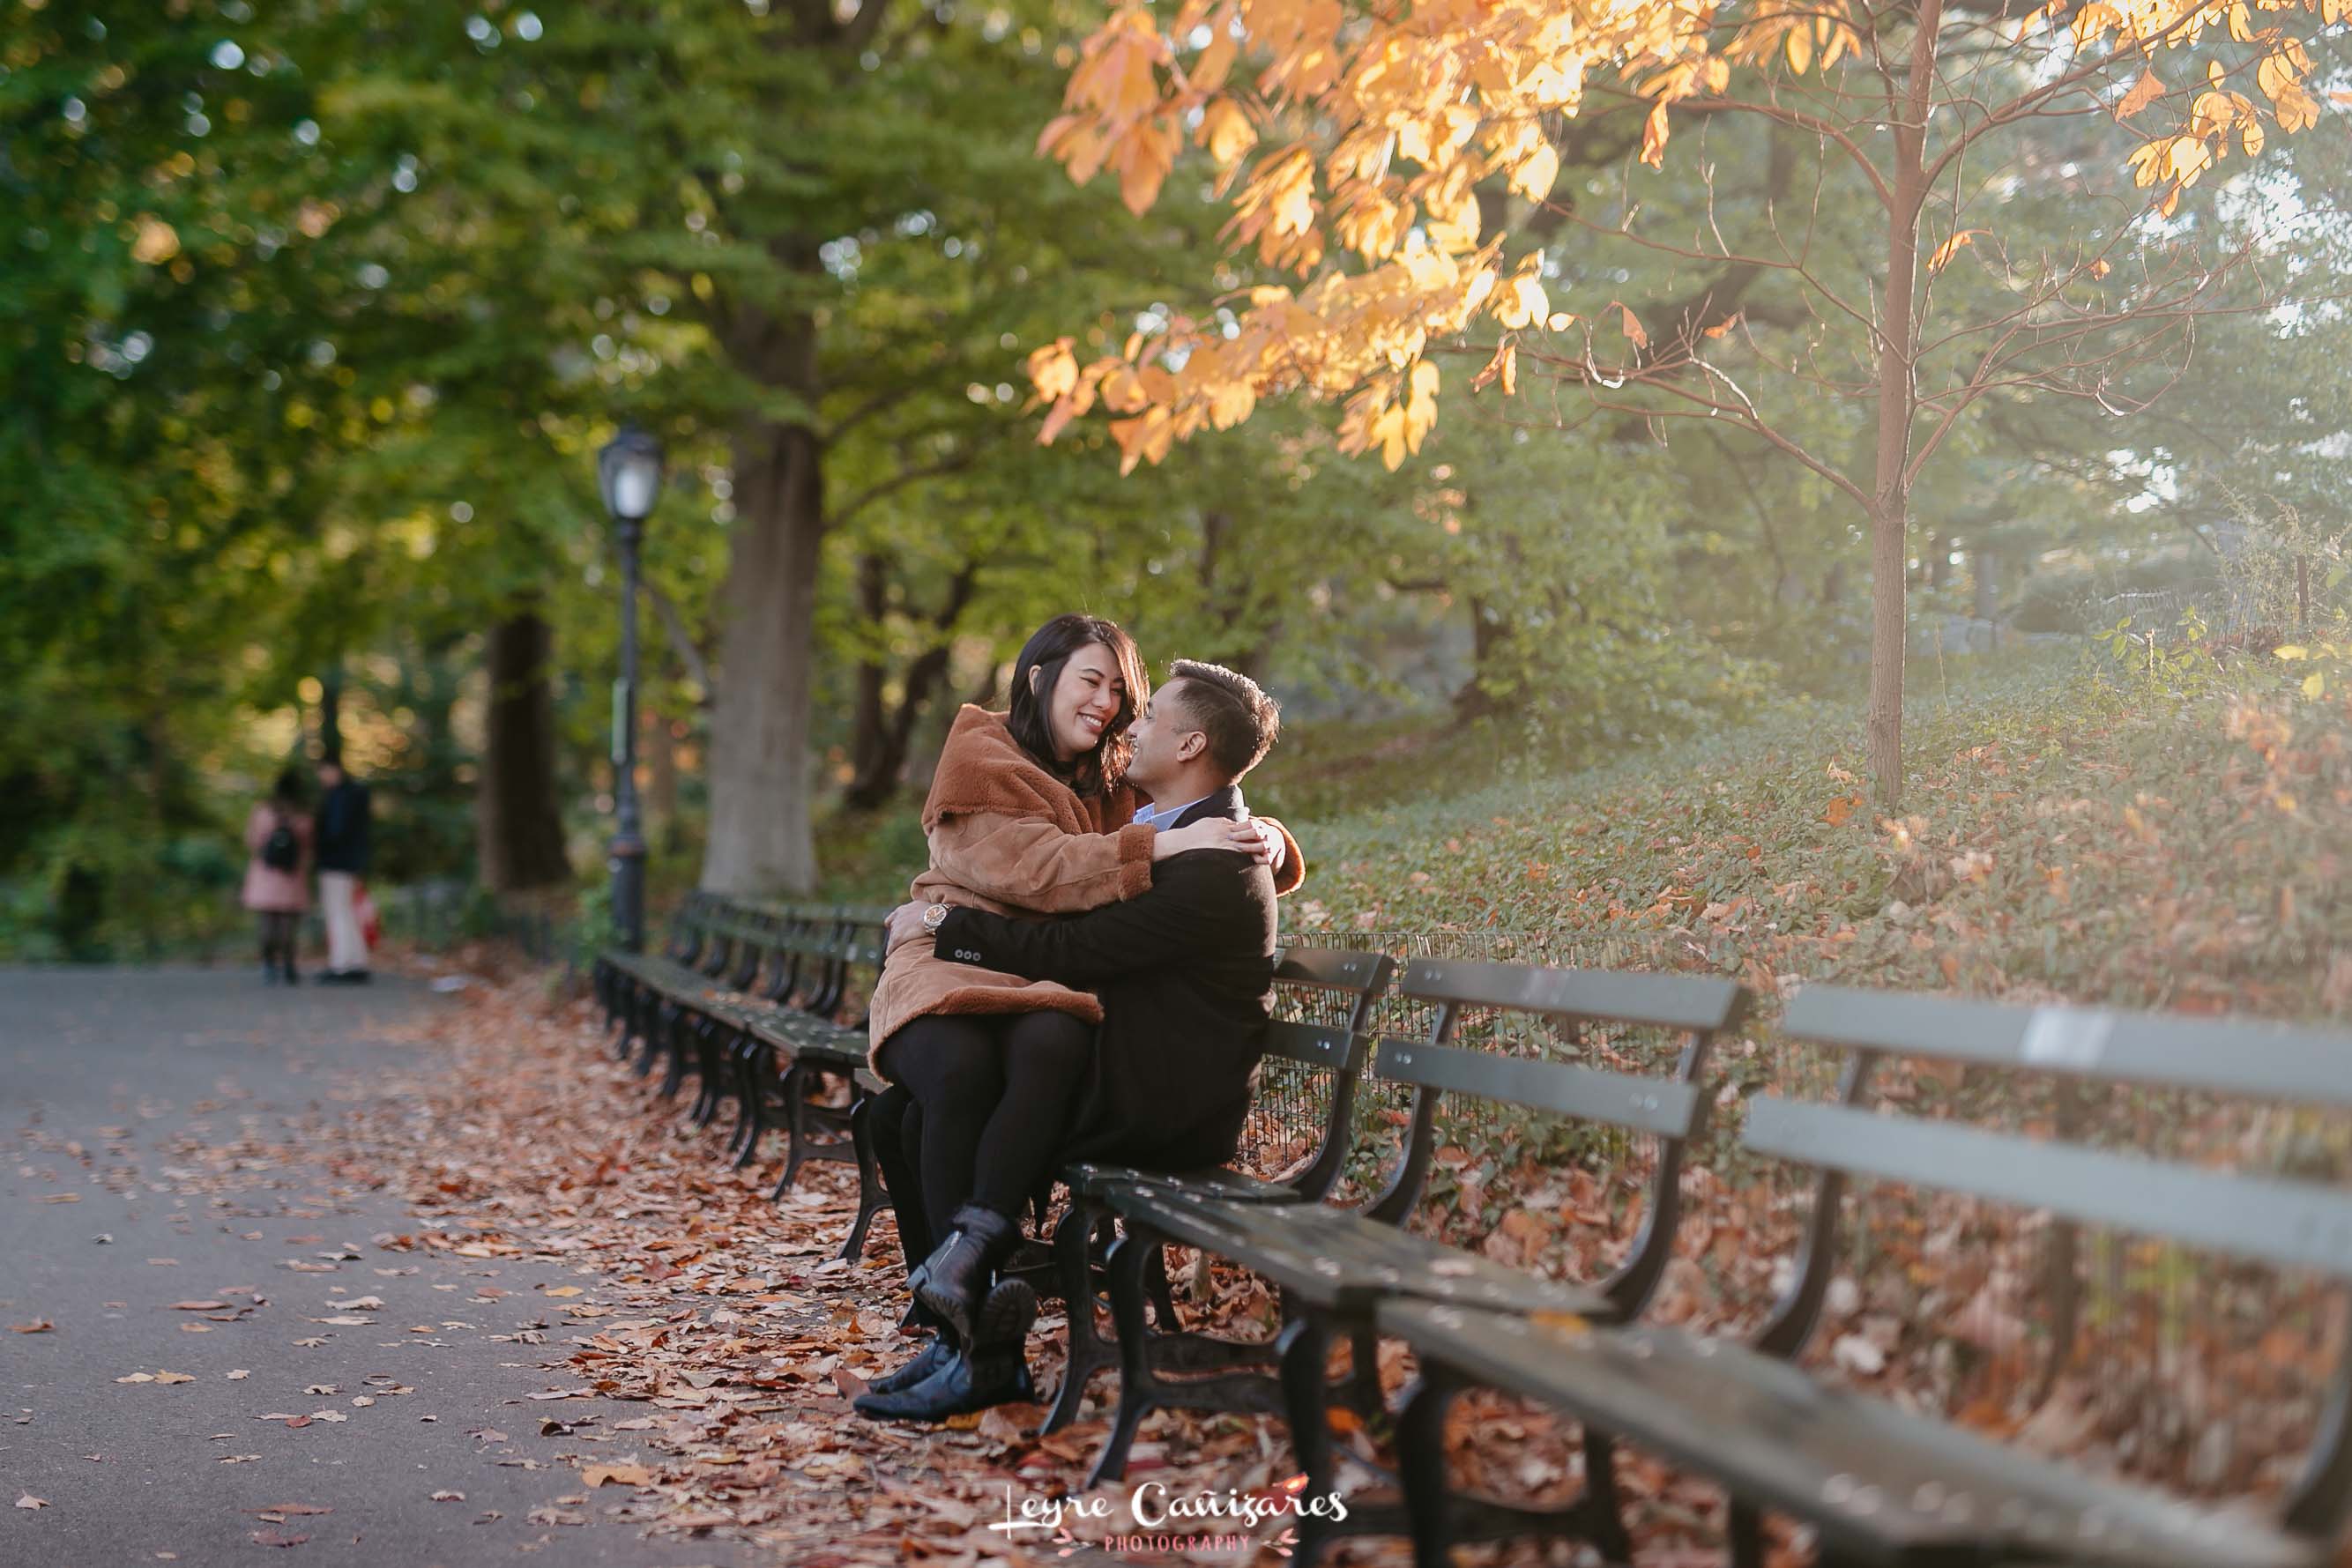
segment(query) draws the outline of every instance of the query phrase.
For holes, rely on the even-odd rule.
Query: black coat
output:
[[[365,873],[370,857],[370,797],[366,787],[346,778],[324,794],[318,810],[315,827],[316,868],[322,871]]]
[[[1024,919],[959,907],[950,913],[937,933],[937,956],[1095,991],[1105,1008],[1098,1042],[1062,1160],[1092,1159],[1173,1171],[1220,1164],[1234,1154],[1249,1106],[1250,1083],[1271,1009],[1277,924],[1271,872],[1238,852],[1195,851],[1156,862],[1150,888],[1130,899],[1080,915],[1053,919]],[[1209,815],[1241,816],[1241,792],[1231,786],[1197,803],[1172,824],[1180,827]]]

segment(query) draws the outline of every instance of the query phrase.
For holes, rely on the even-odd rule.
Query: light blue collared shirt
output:
[[[1173,825],[1184,813],[1208,797],[1204,796],[1178,806],[1162,808],[1148,803],[1140,806],[1137,809],[1132,820],[1134,823],[1151,826],[1157,832]]]

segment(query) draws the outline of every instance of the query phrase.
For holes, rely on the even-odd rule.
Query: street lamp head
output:
[[[598,455],[598,474],[603,500],[614,519],[633,523],[641,521],[652,511],[662,481],[663,455],[659,442],[634,423],[625,423]]]

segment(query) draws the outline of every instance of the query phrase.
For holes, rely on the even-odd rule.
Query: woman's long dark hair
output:
[[[271,797],[273,803],[282,808],[297,808],[302,803],[303,787],[300,774],[294,768],[289,767],[281,770],[275,782]]]
[[[1027,639],[1013,669],[1009,727],[1013,737],[1043,766],[1068,780],[1081,797],[1101,794],[1118,783],[1133,753],[1131,727],[1150,693],[1142,662],[1133,640],[1114,622],[1087,614],[1067,613],[1052,618]],[[1107,648],[1125,686],[1120,706],[1094,747],[1067,766],[1058,760],[1049,720],[1054,692],[1070,654],[1091,643]],[[1033,692],[1031,671],[1037,672]]]

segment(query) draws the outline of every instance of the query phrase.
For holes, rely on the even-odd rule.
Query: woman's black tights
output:
[[[294,967],[299,916],[296,911],[257,911],[262,960],[266,968],[291,973]]]
[[[914,1102],[899,1129],[919,1187],[923,1238],[929,1241],[966,1201],[981,1204],[1017,1222],[1031,1195],[1045,1182],[1064,1137],[1093,1045],[1094,1026],[1064,1012],[1042,1010],[1016,1015],[937,1015],[916,1019],[895,1032],[877,1053],[881,1070]]]

